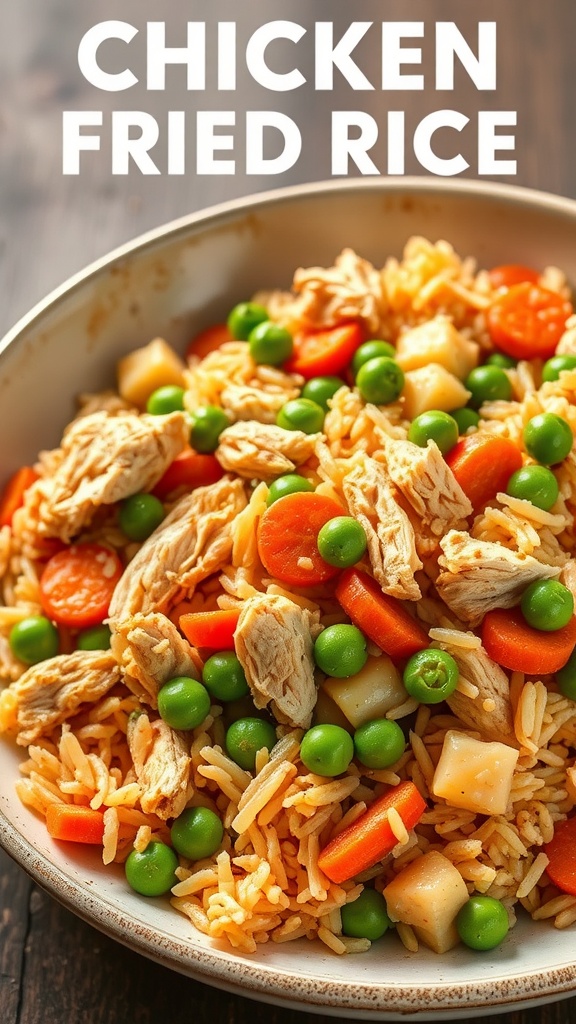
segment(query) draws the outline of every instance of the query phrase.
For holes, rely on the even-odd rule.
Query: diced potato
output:
[[[356,674],[347,678],[328,678],[321,685],[320,689],[325,691],[340,709],[351,724],[356,728],[367,721],[386,716],[387,711],[402,704],[408,697],[399,672],[386,654],[378,656],[369,656],[363,669]]]
[[[478,344],[466,338],[459,332],[451,321],[445,317],[439,317],[412,328],[401,335],[397,343],[397,351],[396,360],[405,372],[435,363],[440,365],[460,379],[465,379],[473,368],[478,365],[480,348]]]
[[[432,788],[434,795],[446,799],[451,805],[488,815],[504,814],[509,801],[513,775],[519,754],[518,750],[497,741],[482,741],[455,730],[449,730],[445,737],[440,758],[435,771]]]
[[[147,345],[132,352],[121,360],[118,365],[118,389],[122,397],[127,401],[143,409],[150,394],[158,388],[167,385],[185,386],[184,371],[186,366],[173,349],[162,338],[156,338]]]
[[[458,943],[459,939],[455,923],[456,916],[468,899],[467,887],[457,868],[447,858],[437,851],[431,851],[417,858],[401,871],[386,887],[383,892],[390,918],[412,926],[419,940],[437,953],[444,953]]]
[[[317,695],[317,700],[313,715],[313,724],[332,724],[340,726],[350,732],[353,732],[353,727],[337,704],[323,687],[319,687]]]
[[[431,364],[409,371],[405,375],[405,381],[402,393],[406,415],[408,419],[413,419],[422,413],[433,409],[448,412],[466,405],[470,394],[459,379],[438,363]]]

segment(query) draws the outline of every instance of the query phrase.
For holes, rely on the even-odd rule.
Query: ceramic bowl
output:
[[[1,446],[0,479],[5,479],[17,466],[34,458],[39,449],[56,444],[73,412],[76,394],[112,385],[118,357],[160,334],[180,349],[195,332],[224,317],[231,306],[260,288],[288,286],[297,265],[330,265],[343,246],[351,246],[379,266],[389,254],[399,255],[407,238],[414,234],[448,239],[461,255],[475,255],[482,266],[512,262],[561,266],[576,283],[576,203],[512,187],[431,179],[362,179],[293,188],[226,205],[173,223],[135,241],[79,274],[31,311],[0,344],[0,436],[10,442]],[[201,935],[163,900],[146,900],[128,890],[120,870],[104,869],[93,851],[66,847],[48,840],[43,824],[21,804],[13,792],[21,752],[0,742],[0,843],[44,889],[88,922],[137,951],[191,977],[259,999],[297,1008],[369,1020],[402,1020],[407,1014],[427,1021],[469,1017],[561,998],[576,992],[574,935],[523,919],[496,952],[477,954],[460,946],[442,957],[425,950],[412,955],[393,940],[375,944],[368,954],[340,959],[320,945],[303,942],[262,946],[254,956],[239,955]]]

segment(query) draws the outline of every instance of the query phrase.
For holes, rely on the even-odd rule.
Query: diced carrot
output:
[[[532,628],[526,622],[519,607],[508,609],[494,609],[485,615],[481,627],[482,643],[490,657],[505,668],[531,675],[545,675],[556,672],[565,665],[576,644],[576,616],[564,627],[555,631],[546,632]]]
[[[427,648],[430,642],[424,629],[410,614],[403,604],[397,599],[383,593],[377,582],[363,570],[352,567],[344,570],[336,585],[335,592],[337,599],[354,624],[364,632],[373,642],[392,658],[406,659],[418,651]]]
[[[459,485],[470,500],[475,511],[495,497],[498,492],[505,491],[511,475],[523,465],[522,453],[516,444],[509,439],[488,433],[479,432],[462,438],[447,454],[445,458]]]
[[[490,285],[495,289],[500,288],[508,288],[521,283],[528,282],[536,284],[539,279],[539,275],[537,271],[530,267],[518,264],[507,264],[492,268],[489,272]]]
[[[52,556],[46,564],[40,579],[40,599],[44,612],[59,625],[81,629],[99,624],[106,618],[113,593],[123,571],[122,563],[115,551],[103,545],[95,543],[81,543],[72,545]]]
[[[210,485],[218,481],[222,476],[224,472],[220,464],[212,454],[201,454],[188,447],[179,453],[153,488],[152,493],[161,500],[165,500],[171,494],[180,490],[192,490],[198,487]]]
[[[54,839],[79,843],[95,845],[101,845],[103,841],[104,829],[103,813],[87,806],[58,803],[53,803],[48,806],[46,813],[46,824],[49,835]]]
[[[298,333],[294,337],[294,353],[284,366],[288,371],[300,374],[307,379],[319,376],[342,374],[351,362],[355,352],[364,339],[363,331],[359,323],[347,323],[339,326],[319,331]]]
[[[329,497],[312,492],[296,492],[280,498],[265,511],[259,523],[257,542],[260,559],[270,575],[287,584],[299,587],[306,587],[323,583],[335,577],[340,570],[324,560],[318,551],[317,540],[319,530],[330,520],[343,514],[342,507]]]
[[[565,328],[566,321],[573,311],[571,303],[558,293],[526,281],[512,286],[498,296],[487,310],[487,326],[494,345],[507,354],[518,359],[550,358],[553,354]]]
[[[218,651],[223,650],[234,650],[234,634],[240,614],[238,609],[186,613],[180,616],[179,623],[180,628],[191,645],[199,649]]]
[[[571,895],[576,896],[576,816],[555,823],[553,837],[544,847],[544,852],[549,859],[546,870],[550,879],[560,890]]]
[[[185,356],[187,360],[195,357],[199,359],[205,358],[205,356],[218,349],[226,342],[233,340],[232,335],[226,323],[219,323],[209,327],[196,335],[190,342],[186,350]]]
[[[415,826],[426,809],[426,803],[412,781],[404,781],[388,790],[374,801],[363,814],[334,838],[319,854],[318,865],[324,874],[334,883],[340,883],[350,879],[373,866],[391,851],[399,840],[388,823],[388,812],[392,807],[396,810],[407,830]]]
[[[12,519],[15,511],[22,506],[26,490],[39,478],[35,470],[28,466],[21,466],[9,479],[0,496],[0,527],[12,525]]]

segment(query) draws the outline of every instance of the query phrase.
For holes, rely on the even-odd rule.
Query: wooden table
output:
[[[376,85],[373,91],[353,92],[336,72],[334,92],[315,92],[311,84],[292,92],[270,93],[250,80],[239,61],[236,92],[216,92],[212,57],[208,62],[208,91],[187,94],[183,68],[168,70],[166,91],[146,92],[143,43],[146,22],[166,18],[168,44],[183,45],[185,20],[206,20],[210,39],[217,21],[238,21],[239,44],[262,22],[287,17],[311,31],[313,23],[312,5],[303,0],[288,3],[269,0],[265,8],[255,0],[156,4],[151,0],[102,0],[96,5],[68,0],[19,0],[0,7],[0,331],[5,330],[50,289],[112,247],[170,219],[229,198],[287,184],[331,176],[328,133],[331,109],[367,110],[383,127],[387,109],[404,110],[410,129],[433,110],[448,106],[464,113],[475,124],[478,109],[517,110],[516,150],[517,175],[506,180],[576,198],[576,104],[573,49],[576,36],[575,0],[513,0],[463,4],[455,0],[411,0],[408,12],[402,0],[357,0],[353,7],[340,0],[316,6],[317,18],[333,20],[341,33],[351,20],[423,20],[426,90],[385,93],[379,89],[379,45],[360,48],[362,69]],[[4,854],[0,854],[0,1019],[3,1024],[146,1024],[170,1017],[174,1024],[216,1022],[283,1024],[334,1020],[253,1002],[185,979],[128,951],[86,925],[45,895]],[[237,111],[237,173],[233,176],[196,176],[192,150],[185,175],[143,175],[133,165],[128,175],[111,175],[109,133],[110,114],[113,109],[145,110],[154,116],[165,133],[167,110],[221,109]],[[479,92],[466,74],[457,74],[454,93],[435,93],[432,69],[435,20],[455,21],[474,48],[479,18],[498,22],[498,76],[496,92]],[[303,151],[296,165],[281,175],[248,177],[243,170],[242,118],[248,109],[280,110],[292,117],[302,131]],[[96,22],[119,18],[141,30],[128,51],[121,42],[102,49],[105,68],[121,71],[126,53],[141,83],[125,93],[99,91],[82,77],[75,57],[81,36]],[[103,111],[102,152],[83,153],[79,176],[62,175],[61,114],[71,109]],[[576,1013],[576,998],[529,1011],[497,1015],[493,1020],[509,1024],[568,1022]],[[310,47],[293,50],[287,42],[270,61],[277,70],[287,70],[296,51],[300,67],[310,74]],[[459,137],[452,132],[438,137],[443,152],[451,156]],[[467,134],[465,148],[470,176],[476,177],[474,148]],[[405,173],[426,173],[409,150]],[[161,142],[157,159],[165,170]]]

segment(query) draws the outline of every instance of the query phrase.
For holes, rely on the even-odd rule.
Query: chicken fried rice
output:
[[[569,850],[576,797],[575,533],[576,499],[576,323],[564,274],[557,268],[479,268],[444,242],[415,237],[380,270],[348,248],[330,268],[297,269],[291,292],[259,293],[236,306],[227,322],[195,336],[184,358],[156,338],[120,361],[114,390],[79,397],[79,410],[57,447],[11,478],[0,502],[0,733],[26,750],[16,791],[24,804],[47,821],[47,844],[91,842],[144,898],[161,896],[208,936],[251,954],[263,943],[317,938],[336,954],[365,951],[388,928],[412,952],[422,943],[440,953],[470,938],[470,917],[482,912],[498,922],[498,943],[521,912],[563,928],[576,922],[576,867]]]

